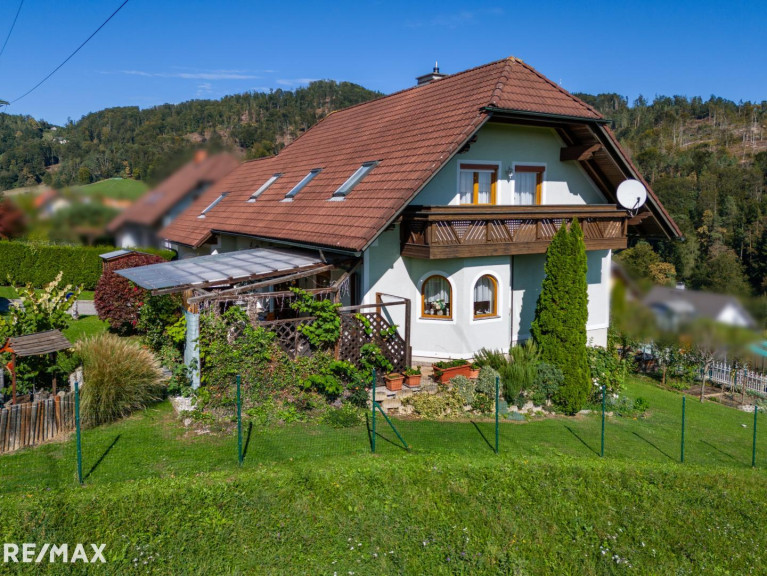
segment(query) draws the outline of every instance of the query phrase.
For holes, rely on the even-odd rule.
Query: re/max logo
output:
[[[74,563],[78,562],[93,563],[97,562],[106,563],[103,552],[106,545],[89,544],[94,554],[89,558],[84,544],[76,544],[70,557],[69,545],[65,543],[60,545],[45,543],[39,550],[36,543],[24,543],[20,545],[12,543],[3,543],[3,563],[11,563],[41,563],[47,559],[49,563],[59,562],[64,563]]]

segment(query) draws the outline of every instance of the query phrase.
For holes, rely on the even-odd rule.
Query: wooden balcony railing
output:
[[[429,206],[411,207],[404,213],[401,226],[402,236],[402,256],[428,259],[544,253],[559,227],[577,217],[583,229],[586,248],[590,250],[626,248],[627,244],[627,213],[613,205],[494,206]]]

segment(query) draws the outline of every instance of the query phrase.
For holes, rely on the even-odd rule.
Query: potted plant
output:
[[[404,380],[404,374],[396,372],[388,373],[384,378],[386,383],[386,388],[391,391],[398,391],[402,389],[402,385]]]
[[[421,367],[410,367],[405,370],[404,375],[405,381],[405,385],[411,388],[415,388],[420,386],[421,380]]]
[[[475,363],[470,364],[469,377],[471,379],[475,379],[479,378],[480,368],[480,366]]]
[[[434,378],[437,382],[445,384],[452,378],[456,376],[461,375],[468,377],[471,365],[467,360],[457,359],[458,360],[444,361],[437,362],[432,365]]]

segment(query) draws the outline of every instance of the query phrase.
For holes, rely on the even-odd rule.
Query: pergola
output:
[[[50,330],[33,334],[13,337],[8,338],[2,348],[0,348],[0,353],[11,353],[11,360],[7,367],[11,373],[12,377],[12,404],[16,404],[16,358],[49,354],[68,349],[72,346],[71,342],[58,330]],[[56,393],[56,382],[54,378],[53,385],[53,392]]]
[[[115,272],[155,295],[184,292],[190,294],[186,299],[188,304],[194,305],[204,302],[236,300],[246,297],[276,298],[287,294],[273,291],[274,286],[343,268],[341,262],[329,262],[321,251],[315,252],[269,248],[251,249],[197,257],[119,270]],[[311,292],[337,292],[341,284],[348,278],[350,272],[346,272],[328,288],[308,290]]]

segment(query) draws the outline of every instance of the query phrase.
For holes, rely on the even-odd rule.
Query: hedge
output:
[[[102,271],[102,262],[98,255],[117,249],[110,246],[92,247],[88,246],[54,245],[13,241],[0,241],[0,284],[25,285],[29,283],[36,287],[41,287],[45,284],[54,280],[59,271],[63,271],[63,282],[74,285],[81,285],[84,290],[94,290]],[[141,251],[157,254],[168,260],[173,256],[172,251],[142,248]]]

